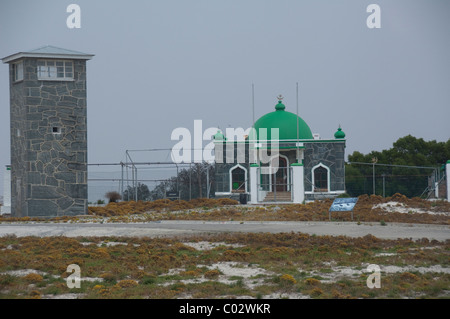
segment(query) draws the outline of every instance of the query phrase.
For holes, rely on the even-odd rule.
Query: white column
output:
[[[450,160],[448,160],[446,164],[446,178],[447,186],[447,201],[449,201],[450,203]]]
[[[0,214],[10,214],[11,212],[11,168],[8,164],[6,167],[4,178],[4,186],[3,205],[1,206],[1,210]]]
[[[435,182],[435,198],[438,199],[439,197],[439,183],[437,182]]]
[[[253,204],[257,204],[258,202],[258,188],[257,184],[258,174],[258,168],[259,168],[257,164],[251,164],[250,167],[250,203]]]
[[[292,183],[293,201],[295,203],[303,203],[304,199],[305,199],[304,182],[304,169],[303,164],[298,163],[294,163],[290,166],[292,166],[292,175],[293,179]]]

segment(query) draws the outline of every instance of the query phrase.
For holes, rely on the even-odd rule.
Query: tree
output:
[[[214,165],[205,162],[203,163],[195,163],[189,168],[184,168],[179,171],[177,176],[173,176],[166,180],[159,183],[150,193],[151,200],[165,198],[166,192],[178,192],[180,196],[180,199],[187,200],[198,198],[207,197],[209,189],[209,194],[214,194]]]
[[[146,201],[151,200],[150,192],[148,186],[145,184],[139,183],[138,182],[137,187],[130,186],[127,186],[127,189],[123,192],[123,196],[124,200],[136,200],[136,188],[137,188],[137,200],[142,200]]]
[[[376,194],[381,195],[384,188],[386,197],[397,193],[401,193],[409,197],[420,196],[428,185],[428,177],[434,174],[433,168],[437,169],[450,158],[450,139],[446,142],[428,141],[408,135],[397,140],[391,149],[380,151],[373,151],[365,155],[357,151],[347,157],[351,164],[346,164],[346,190],[350,195],[355,196],[373,193],[373,165],[365,165],[357,163],[371,164],[373,158],[377,158],[377,164],[385,164],[393,166],[386,166],[378,165],[374,168],[376,172],[375,183]]]
[[[114,191],[109,191],[111,192],[107,192],[105,195],[106,198],[109,199],[109,203],[114,202],[116,202],[122,198],[120,194],[118,192]]]

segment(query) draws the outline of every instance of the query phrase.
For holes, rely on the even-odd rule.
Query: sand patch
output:
[[[243,284],[251,289],[255,287],[264,283],[264,279],[268,276],[273,275],[273,273],[266,270],[258,267],[255,265],[249,265],[245,263],[239,262],[219,262],[206,267],[212,270],[216,269],[223,274],[216,280],[226,284],[232,284],[237,281],[229,278],[238,277],[242,278]]]
[[[214,248],[222,246],[234,248],[243,247],[245,247],[245,245],[237,244],[228,244],[224,242],[215,242],[201,241],[199,242],[183,242],[184,245],[189,246],[197,250],[202,251],[214,249]]]
[[[22,269],[20,270],[12,270],[0,273],[0,275],[9,275],[19,277],[24,277],[30,274],[37,274],[43,276],[43,277],[48,275],[48,273],[42,271],[31,269]],[[99,282],[103,282],[103,278],[87,277],[83,277],[82,275],[80,279],[83,283],[83,281],[90,282],[94,282],[98,281]],[[61,278],[61,276],[55,275],[49,275],[53,278]]]
[[[167,286],[179,282],[181,282],[185,284],[200,283],[208,281],[215,281],[226,284],[235,284],[238,280],[242,280],[243,285],[244,285],[251,289],[259,285],[262,285],[267,277],[275,274],[262,268],[257,267],[257,265],[249,265],[248,263],[238,262],[219,262],[211,265],[196,265],[199,268],[205,267],[210,270],[217,270],[221,273],[217,278],[213,279],[207,278],[203,276],[197,278],[174,281],[166,282],[162,285]],[[175,268],[168,271],[167,275],[174,275],[182,273],[186,269],[180,268]]]
[[[81,299],[87,294],[66,293],[68,294],[53,295],[49,295],[49,294],[41,296],[41,299]]]
[[[369,276],[372,272],[367,271],[367,266],[370,264],[366,264],[362,264],[362,268],[360,267],[332,267],[325,272],[323,271],[317,270],[310,272],[311,276],[319,276],[321,277],[320,281],[323,283],[334,283],[340,280],[345,279],[355,279],[361,276]],[[388,265],[379,265],[381,271],[381,275],[385,274],[389,274],[409,272],[418,272],[422,274],[429,273],[439,273],[450,274],[450,268],[439,265],[435,265],[428,267],[423,267],[407,266],[403,267]],[[304,271],[300,269],[299,271]]]
[[[268,295],[265,295],[261,298],[264,299],[311,299],[311,297],[307,295],[304,295],[300,293],[280,293],[276,292]]]
[[[373,206],[373,209],[378,208],[388,212],[394,212],[406,214],[410,213],[428,214],[437,215],[441,215],[450,216],[450,212],[439,212],[431,210],[426,210],[419,208],[415,208],[409,207],[403,203],[398,202],[394,201],[388,201],[390,202],[377,204]]]
[[[47,273],[42,271],[31,269],[22,269],[20,270],[12,270],[0,273],[2,275],[9,275],[18,277],[22,277],[26,276],[30,274],[37,274],[43,276],[47,275]],[[56,278],[58,276],[52,276]]]
[[[395,256],[398,254],[396,253],[392,253],[387,252],[383,253],[378,253],[374,254],[374,257],[380,257],[391,256]]]
[[[96,244],[92,242],[81,242],[80,244],[84,246],[88,246],[94,244],[98,246],[99,247],[112,247],[116,246],[121,245],[127,246],[129,244],[125,242],[115,242],[103,241],[101,242]],[[134,247],[138,247],[141,245],[137,244],[133,244]]]
[[[432,265],[434,266],[427,267],[423,267],[407,266],[403,267],[395,266],[380,266],[381,272],[389,273],[410,272],[418,272],[422,274],[427,273],[439,273],[450,274],[450,268],[446,267],[442,267],[441,265]]]

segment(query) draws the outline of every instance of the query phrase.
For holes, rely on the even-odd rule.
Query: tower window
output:
[[[73,61],[53,60],[39,60],[37,64],[38,64],[37,71],[39,80],[73,80]]]
[[[23,66],[23,62],[13,63],[14,76],[14,80],[15,82],[20,81],[22,81],[24,77]]]
[[[59,127],[52,127],[52,133],[55,134],[61,134],[61,128]]]

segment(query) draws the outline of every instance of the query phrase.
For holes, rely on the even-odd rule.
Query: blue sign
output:
[[[333,211],[353,211],[354,206],[355,206],[358,199],[359,198],[336,198],[332,204],[330,208],[330,212]]]

